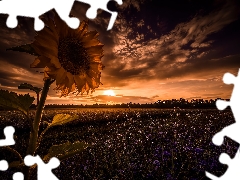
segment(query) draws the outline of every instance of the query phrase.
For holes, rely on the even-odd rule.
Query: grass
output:
[[[220,147],[214,145],[211,140],[213,135],[228,125],[234,123],[233,115],[230,110],[221,111],[215,110],[177,109],[167,109],[163,110],[159,109],[71,109],[57,110],[52,110],[46,110],[43,119],[46,122],[51,122],[53,116],[57,113],[79,114],[80,118],[72,123],[64,126],[51,128],[46,134],[37,153],[42,157],[52,145],[63,143],[67,141],[75,142],[76,140],[89,142],[93,146],[88,148],[84,152],[62,161],[59,167],[53,170],[54,174],[61,180],[96,179],[157,179],[182,180],[207,179],[205,176],[205,170],[217,176],[222,175],[226,170],[227,166],[223,165],[218,162],[218,158],[221,152],[227,152],[232,158],[238,149],[238,144],[230,139],[226,139],[224,144]],[[17,112],[0,112],[0,133],[6,125],[13,125],[16,129],[16,145],[12,146],[16,149],[24,156],[26,151],[27,140],[29,135],[29,129],[26,119],[25,121]],[[15,158],[8,153],[2,148],[0,151],[0,159],[7,159],[9,163]],[[0,177],[7,179],[18,170],[12,168],[5,172],[0,172]],[[41,131],[45,126],[43,122]]]

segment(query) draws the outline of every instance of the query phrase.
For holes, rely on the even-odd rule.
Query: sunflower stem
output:
[[[33,128],[30,134],[29,144],[28,146],[27,153],[25,154],[34,156],[35,153],[38,140],[38,136],[39,128],[42,117],[43,110],[45,105],[45,103],[50,86],[54,81],[55,80],[47,79],[46,79],[44,83],[44,85],[40,99],[39,103],[37,107],[35,118],[33,122]],[[31,177],[28,176],[30,175],[28,166],[26,167],[24,171],[24,172],[26,179],[27,180]]]
[[[39,104],[39,92],[37,92],[37,107]]]
[[[28,149],[27,154],[32,155],[34,155],[38,138],[38,134],[40,122],[41,122],[42,116],[43,111],[46,99],[51,83],[52,85],[52,80],[50,79],[46,79],[44,83],[44,85],[41,96],[39,103],[37,107],[35,118],[33,122],[33,130],[30,135],[30,137]]]

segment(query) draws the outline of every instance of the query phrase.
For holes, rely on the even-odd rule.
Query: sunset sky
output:
[[[230,72],[237,75],[240,64],[240,0],[123,0],[123,5],[121,6],[114,2],[110,2],[108,8],[119,12],[118,17],[112,30],[107,31],[110,14],[99,9],[97,18],[89,21],[90,30],[97,30],[100,34],[99,39],[104,45],[104,57],[101,59],[106,68],[102,72],[101,82],[104,83],[92,94],[86,94],[77,96],[73,95],[66,97],[59,98],[60,93],[56,93],[53,89],[56,85],[52,84],[47,100],[47,104],[73,104],[116,103],[153,103],[158,100],[175,99],[183,98],[188,99],[203,98],[201,99],[230,98],[233,86],[231,85],[225,85],[222,81],[222,77],[225,72]],[[43,70],[30,68],[30,64],[34,61],[35,57],[24,53],[10,51],[6,51],[7,48],[24,44],[31,43],[34,39],[33,19],[21,17],[18,18],[19,22],[18,27],[13,29],[7,28],[6,23],[7,15],[0,15],[0,89],[5,89],[21,93],[26,93],[35,94],[26,90],[18,90],[17,86],[22,83],[26,82],[38,87],[43,87],[43,74],[37,72]],[[90,6],[79,2],[75,2],[71,13],[81,20],[87,19],[85,13]]]

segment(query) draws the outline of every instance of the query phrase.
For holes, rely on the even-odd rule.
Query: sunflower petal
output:
[[[80,89],[81,91],[83,87],[86,83],[86,76],[82,75],[74,75],[73,78],[74,76],[74,80],[77,86],[78,91],[80,92]]]
[[[86,33],[88,30],[88,22],[84,21],[82,21],[82,22],[77,30],[78,30],[78,31],[77,35],[78,33],[77,37],[79,38],[82,38],[85,33],[86,35]]]
[[[90,88],[87,82],[85,85],[85,90],[87,93],[88,95],[89,93]]]
[[[44,68],[44,73],[47,74],[48,77],[54,79],[56,78],[56,69],[52,67],[48,67],[48,66]]]
[[[103,54],[103,50],[102,47],[101,49],[102,45],[98,46],[94,46],[87,49],[86,49],[90,56],[98,55],[102,55]]]
[[[48,19],[48,20],[44,18],[43,21],[45,24],[46,25],[49,27],[56,39],[59,39],[58,33],[56,29],[56,27],[53,20],[52,19]]]
[[[99,45],[100,41],[97,39],[92,39],[89,41],[83,42],[84,47],[87,48],[93,46]]]
[[[54,22],[57,28],[56,29],[58,33],[58,36],[62,38],[66,37],[68,34],[68,30],[69,28],[67,24],[61,19],[57,13],[55,13],[54,20]]]
[[[100,76],[100,72],[97,71],[97,72],[91,69],[87,72],[87,75],[91,78],[98,79]]]
[[[96,56],[91,56],[90,58],[91,64],[92,62],[96,62],[100,63],[101,61],[101,57],[102,59],[103,55],[94,55]]]
[[[36,40],[30,45],[34,48],[38,47],[40,51],[43,51],[53,55],[57,55],[58,51],[57,47],[59,46],[53,46],[55,47],[47,46],[49,45],[45,42],[47,41],[45,41],[41,39],[42,40],[38,39],[34,39]],[[44,52],[40,52],[42,53]],[[38,41],[39,40],[41,41]]]
[[[90,65],[90,69],[91,69],[96,72],[101,71],[99,70],[103,70],[104,66],[103,67],[102,63],[91,63]]]
[[[35,41],[37,41],[41,46],[51,50],[57,54],[58,50],[58,45],[56,41],[51,40],[51,38],[47,39],[49,38],[43,38],[43,36],[37,36],[36,38],[35,36]]]
[[[64,21],[61,25],[60,31],[59,32],[59,36],[62,38],[64,38],[68,36],[69,27],[68,26]]]
[[[65,69],[62,67],[57,70],[56,79],[56,85],[58,85],[64,81],[66,77],[67,73]]]
[[[58,45],[59,40],[59,36],[56,32],[56,29],[54,34],[54,30],[51,29],[51,30],[48,28],[44,28],[42,31],[38,32],[38,36],[45,37],[47,39],[52,39],[57,42]]]
[[[44,78],[43,79],[44,81],[50,78],[48,74],[44,71]]]
[[[59,85],[58,85],[52,90],[63,90],[65,87],[65,85],[63,84]]]
[[[95,36],[99,33],[96,31],[91,31],[86,33],[85,33],[81,40],[83,42],[85,42],[90,41],[90,40],[95,38]]]
[[[30,67],[33,68],[44,68],[49,65],[50,61],[50,59],[44,56],[40,56],[36,58],[32,64],[30,64]]]
[[[46,75],[47,78],[51,78],[55,79],[56,74],[53,72],[55,72],[55,68],[50,68],[52,67],[48,68],[50,67],[45,67],[44,70],[44,79]]]
[[[61,65],[57,57],[57,52],[51,52],[51,50],[47,48],[43,47],[40,45],[39,44],[36,40],[31,46],[33,47],[36,52],[42,55],[51,59],[51,61],[50,62],[55,65],[56,68],[60,68],[61,66]]]
[[[57,51],[55,48],[55,51],[51,50],[51,48],[45,47],[40,44],[36,41],[34,41],[32,45],[32,46],[36,52],[40,54],[41,55],[45,56],[51,59],[52,57],[57,55]]]
[[[70,91],[74,91],[75,90],[74,81],[73,75],[71,73],[67,72],[67,75],[69,82],[67,86],[68,87]]]
[[[62,24],[62,21],[57,13],[54,13],[54,21],[55,25],[57,28],[56,29],[59,36],[60,36],[60,29],[62,28],[60,28]]]
[[[60,84],[61,90],[61,96],[59,97],[66,96],[70,93],[67,92],[69,92],[69,88],[67,86],[69,83],[69,79],[66,77],[68,76],[66,76],[63,83],[62,84],[61,86]]]
[[[99,84],[96,80],[95,82],[95,78],[94,80],[93,78],[92,85],[94,88],[92,89],[98,88],[100,84],[100,82]]]
[[[45,47],[53,48],[57,48],[58,46],[58,42],[51,37],[47,36],[36,36],[35,39],[38,43]]]
[[[33,49],[40,55],[31,65],[31,67],[39,67],[44,68],[44,78],[52,78],[56,80],[56,87],[53,89],[61,91],[61,96],[59,97],[66,96],[72,92],[77,91],[82,94],[86,91],[88,95],[89,91],[93,92],[95,88],[99,87],[100,83],[101,71],[104,67],[102,64],[101,59],[103,56],[103,46],[97,38],[100,34],[96,31],[92,31],[88,32],[88,21],[82,21],[78,29],[73,29],[69,28],[67,24],[55,13],[54,20],[47,18],[43,19],[46,26],[43,30],[36,34],[35,40],[32,44]],[[90,67],[75,66],[71,58],[75,58],[67,55],[70,54],[63,51],[72,45],[70,45],[72,39],[77,40],[72,43],[80,42],[83,47],[82,48],[86,50],[89,62],[86,63],[90,65]],[[63,49],[60,47],[60,40],[62,40],[64,44]],[[64,58],[64,62],[59,60],[59,58],[63,58]]]
[[[67,87],[61,91],[61,93],[60,97],[64,96],[65,98],[69,93],[68,94],[69,90]]]
[[[89,88],[92,88],[93,90],[92,80],[93,79],[87,76],[86,79],[87,85],[88,83]]]

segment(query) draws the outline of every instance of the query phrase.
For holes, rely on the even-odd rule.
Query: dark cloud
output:
[[[211,98],[219,96],[226,97],[231,93],[231,86],[225,86],[221,80],[223,74],[228,71],[236,75],[240,64],[240,51],[239,47],[240,38],[239,34],[240,28],[240,4],[238,0],[231,0],[227,1],[219,0],[194,0],[196,1],[182,0],[178,1],[174,0],[164,1],[142,0],[123,0],[123,5],[119,7],[116,3],[113,5],[108,5],[119,12],[118,17],[111,32],[106,30],[110,19],[110,14],[99,9],[97,18],[90,20],[89,30],[98,30],[100,35],[99,38],[104,45],[104,56],[102,59],[104,65],[106,66],[102,73],[101,81],[104,85],[98,88],[95,95],[76,97],[58,98],[60,94],[52,89],[56,86],[53,84],[49,92],[48,103],[60,102],[83,103],[106,102],[110,101],[115,102],[154,102],[156,99],[184,97],[191,98],[196,97],[207,98]],[[1,88],[10,89],[15,89],[20,83],[27,82],[39,87],[43,85],[43,74],[35,73],[36,69],[30,69],[29,66],[33,61],[35,57],[24,53],[10,51],[6,51],[7,48],[32,42],[35,34],[33,27],[33,19],[20,17],[18,27],[13,29],[6,28],[6,23],[7,15],[0,15],[0,80]],[[71,13],[81,20],[87,19],[86,12],[90,6],[80,2],[75,2]],[[121,95],[115,97],[109,96],[101,96],[102,91],[113,88]],[[52,16],[50,11],[47,16]]]
[[[239,65],[237,57],[231,58],[217,55],[220,48],[219,46],[211,46],[214,42],[218,43],[218,39],[209,39],[209,36],[220,31],[225,28],[225,27],[239,18],[239,12],[234,3],[229,3],[221,4],[221,8],[214,10],[203,16],[195,16],[187,22],[177,24],[176,27],[167,34],[155,39],[149,40],[141,44],[141,40],[133,39],[127,39],[128,35],[131,30],[122,31],[117,39],[121,40],[119,45],[115,45],[117,50],[115,52],[123,58],[121,62],[116,66],[114,66],[105,73],[109,74],[115,81],[126,81],[127,79],[136,78],[141,79],[156,78],[160,79],[178,76],[188,76],[195,73],[197,74],[207,72],[211,73],[216,71],[216,69],[220,70],[224,70],[227,68],[233,68]],[[137,58],[134,54],[138,54]],[[218,59],[217,62],[213,59]],[[205,68],[207,63],[209,65]]]
[[[211,76],[213,77],[222,73],[230,69],[234,69],[237,70],[237,67],[240,67],[240,63],[239,61],[240,55],[232,55],[234,56],[230,56],[218,59],[204,60],[195,60],[194,62],[184,63],[183,67],[180,64],[179,68],[175,67],[166,69],[163,70],[165,71],[158,71],[156,76],[160,79],[171,78],[180,78],[185,76],[190,77],[188,76],[197,77],[201,77]]]

